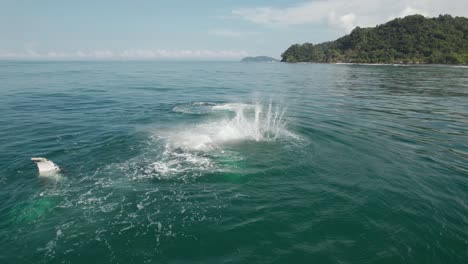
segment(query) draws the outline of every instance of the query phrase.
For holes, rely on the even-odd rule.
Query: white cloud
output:
[[[365,27],[383,23],[396,17],[401,17],[412,14],[421,14],[427,16],[437,16],[440,14],[449,14],[457,16],[468,16],[468,1],[456,0],[320,0],[316,1],[311,1],[283,8],[267,7],[259,7],[238,9],[232,10],[232,15],[254,23],[272,26],[289,26],[318,23],[326,23],[328,26],[348,32],[356,26]]]
[[[345,32],[349,32],[354,28],[356,27],[356,16],[354,13],[350,13],[339,16],[336,15],[335,12],[331,12],[328,17],[328,24],[336,28],[344,30]]]
[[[83,51],[70,52],[50,51],[42,53],[29,49],[22,52],[0,51],[0,58],[9,59],[233,59],[248,56],[247,51],[233,51],[227,50],[223,51],[207,50],[168,50],[160,49],[156,50],[148,49],[134,49],[117,52],[109,50]]]
[[[404,17],[409,15],[418,14],[426,16],[429,16],[429,14],[422,10],[417,10],[410,6],[406,6],[398,15],[398,17]]]

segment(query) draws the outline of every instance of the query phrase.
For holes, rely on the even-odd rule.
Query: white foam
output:
[[[229,171],[231,167],[235,169],[235,162],[229,162],[243,160],[238,154],[230,148],[235,144],[248,141],[257,142],[274,141],[280,139],[300,139],[288,130],[284,118],[286,108],[271,103],[266,105],[259,104],[231,103],[220,104],[203,102],[193,102],[185,107],[194,107],[203,106],[207,113],[205,120],[195,124],[185,124],[172,127],[167,129],[154,131],[150,146],[152,150],[123,167],[130,170],[130,178],[135,180],[149,178],[175,178],[186,179],[200,176],[206,173],[224,171]]]
[[[206,171],[210,169],[214,166],[212,161],[208,158],[201,155],[202,154],[196,153],[184,152],[178,153],[176,149],[171,149],[170,145],[166,145],[166,149],[162,156],[161,156],[159,160],[152,163],[152,170],[160,176],[169,176],[173,174],[178,174],[190,171],[195,172]]]

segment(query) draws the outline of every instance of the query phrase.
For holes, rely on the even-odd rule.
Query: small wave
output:
[[[449,67],[458,68],[468,68],[468,65],[452,65]]]
[[[241,109],[243,110],[248,109],[254,109],[256,106],[256,104],[235,103],[234,103],[227,103],[223,104],[219,104],[212,106],[212,109],[215,110],[231,110],[235,111]]]
[[[188,114],[204,114],[210,112],[213,105],[214,107],[215,103],[209,102],[191,102],[193,103],[185,104],[180,104],[173,107],[172,111],[174,112]]]

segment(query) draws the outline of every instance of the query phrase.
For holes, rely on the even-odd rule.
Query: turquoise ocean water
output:
[[[0,263],[467,263],[468,257],[468,68],[447,66],[416,66],[412,67],[304,64],[245,64],[234,62],[3,62],[0,67]],[[60,176],[41,177],[30,157],[48,157],[64,169]]]

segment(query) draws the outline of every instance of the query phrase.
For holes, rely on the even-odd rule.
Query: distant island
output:
[[[280,60],[271,57],[263,56],[257,56],[255,57],[246,57],[241,60],[241,62],[274,62],[280,62]]]
[[[468,64],[468,18],[462,17],[453,17],[449,15],[441,15],[436,18],[426,18],[421,15],[412,15],[402,18],[398,18],[381,25],[370,28],[363,28],[357,27],[349,34],[334,41],[317,44],[306,43],[292,45],[281,55],[282,61],[291,63],[302,62],[331,63],[377,63],[434,64]]]

